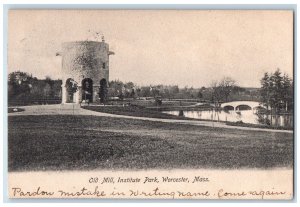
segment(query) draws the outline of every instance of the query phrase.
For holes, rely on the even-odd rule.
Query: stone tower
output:
[[[109,78],[109,56],[115,53],[109,51],[109,45],[102,38],[102,42],[92,41],[86,41],[66,42],[62,44],[62,51],[56,55],[62,56],[62,103],[81,103],[82,101],[95,102],[99,102],[99,94],[100,86],[107,86]],[[70,90],[70,84],[72,86],[77,85],[77,91]]]

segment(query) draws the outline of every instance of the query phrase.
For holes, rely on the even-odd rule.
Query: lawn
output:
[[[123,115],[141,117],[157,118],[168,119],[173,119],[188,120],[192,120],[194,119],[186,117],[180,116],[179,116],[163,113],[159,110],[151,109],[146,108],[142,106],[133,105],[125,106],[98,106],[94,105],[96,106],[83,106],[82,108],[89,110],[113,114]]]
[[[288,126],[284,127],[286,126],[279,126],[263,125],[254,124],[239,122],[226,122],[226,125],[233,126],[247,127],[258,128],[272,129],[285,130],[293,130],[293,127]]]
[[[100,169],[138,169],[211,168],[216,169],[289,167],[293,167],[293,134],[284,133],[216,128],[170,123],[154,122],[148,121],[107,117],[60,115],[47,115],[43,116],[8,116],[8,140],[9,158],[8,163],[9,171],[48,170],[77,170]]]

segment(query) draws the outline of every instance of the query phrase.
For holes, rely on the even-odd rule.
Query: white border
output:
[[[219,0],[212,0],[208,1],[198,0],[144,0],[145,1],[137,0],[104,0],[100,1],[92,0],[73,0],[71,3],[74,4],[110,4],[108,5],[117,4],[122,4],[120,5],[129,4],[136,4],[140,5],[145,4],[155,4],[159,5],[178,4],[211,4],[209,5],[218,4],[234,4],[244,4],[242,5],[251,4],[298,4],[297,0],[288,0],[284,1],[274,0],[246,0],[242,1],[238,0],[225,1]],[[159,204],[153,202],[147,203],[133,203],[129,200],[128,202],[124,203],[65,203],[3,203],[3,166],[1,162],[0,169],[1,184],[0,193],[0,206],[54,206],[97,206],[101,205],[110,206],[122,205],[123,206],[156,206]],[[63,4],[65,5],[70,3],[70,0],[43,0],[45,1],[37,0],[26,1],[18,0],[3,0],[1,4],[1,20],[2,24],[1,31],[1,44],[3,49],[3,35],[5,31],[3,31],[3,5],[6,4],[51,4]],[[281,203],[283,202],[275,203],[227,203],[222,203],[223,206],[241,206],[239,205],[248,206],[252,205],[259,206],[296,206],[298,203]],[[171,203],[165,203],[164,201],[163,205],[172,206],[191,206],[199,205],[212,206],[217,206],[221,204],[221,203],[205,203],[185,203],[181,202]],[[3,90],[0,90],[0,107],[3,115],[3,107],[4,101]],[[3,50],[1,50],[0,55],[0,62],[3,67]],[[1,130],[0,132],[3,136],[3,116],[1,120],[0,118]],[[4,80],[3,73],[3,69],[1,69],[0,76],[1,80]],[[298,80],[297,70],[294,78],[297,84]],[[0,159],[2,163],[3,158],[3,154],[0,149]],[[297,27],[298,29],[299,18],[299,14],[297,17]],[[1,139],[0,144],[2,150],[3,148],[3,142]],[[296,185],[299,186],[299,179],[296,180]],[[298,103],[298,96],[297,97],[294,103]],[[296,159],[299,160],[299,154],[297,153]],[[298,122],[294,129],[298,128],[299,123]],[[299,141],[297,141],[297,150],[299,147]],[[299,193],[297,192],[296,198],[299,198]],[[295,90],[298,91],[298,84]],[[296,118],[299,115],[297,110]],[[297,178],[299,172],[297,169]],[[298,39],[298,35],[294,38]],[[297,60],[299,54],[297,52]],[[298,47],[298,40],[297,42],[297,49]],[[298,109],[298,104],[296,106]]]

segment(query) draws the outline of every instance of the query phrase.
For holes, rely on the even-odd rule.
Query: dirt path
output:
[[[170,123],[176,123],[192,125],[203,126],[223,128],[228,128],[244,130],[261,131],[276,132],[293,133],[293,130],[285,130],[267,129],[247,127],[231,126],[224,124],[226,123],[217,122],[194,120],[184,120],[166,119],[154,118],[142,117],[138,117],[122,115],[111,114],[83,109],[77,104],[58,104],[54,105],[39,105],[25,106],[19,107],[25,109],[25,111],[19,112],[9,113],[8,116],[31,115],[85,115],[100,116],[120,118],[133,119],[151,121]]]

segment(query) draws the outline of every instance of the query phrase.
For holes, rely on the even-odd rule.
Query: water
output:
[[[276,126],[289,127],[293,127],[293,116],[291,115],[258,115],[255,110],[231,111],[220,111],[211,110],[207,111],[183,111],[183,116],[196,119],[209,120],[221,121],[236,122],[242,121],[243,123],[256,124],[269,125]],[[179,111],[165,111],[162,113],[165,113],[179,116]]]

